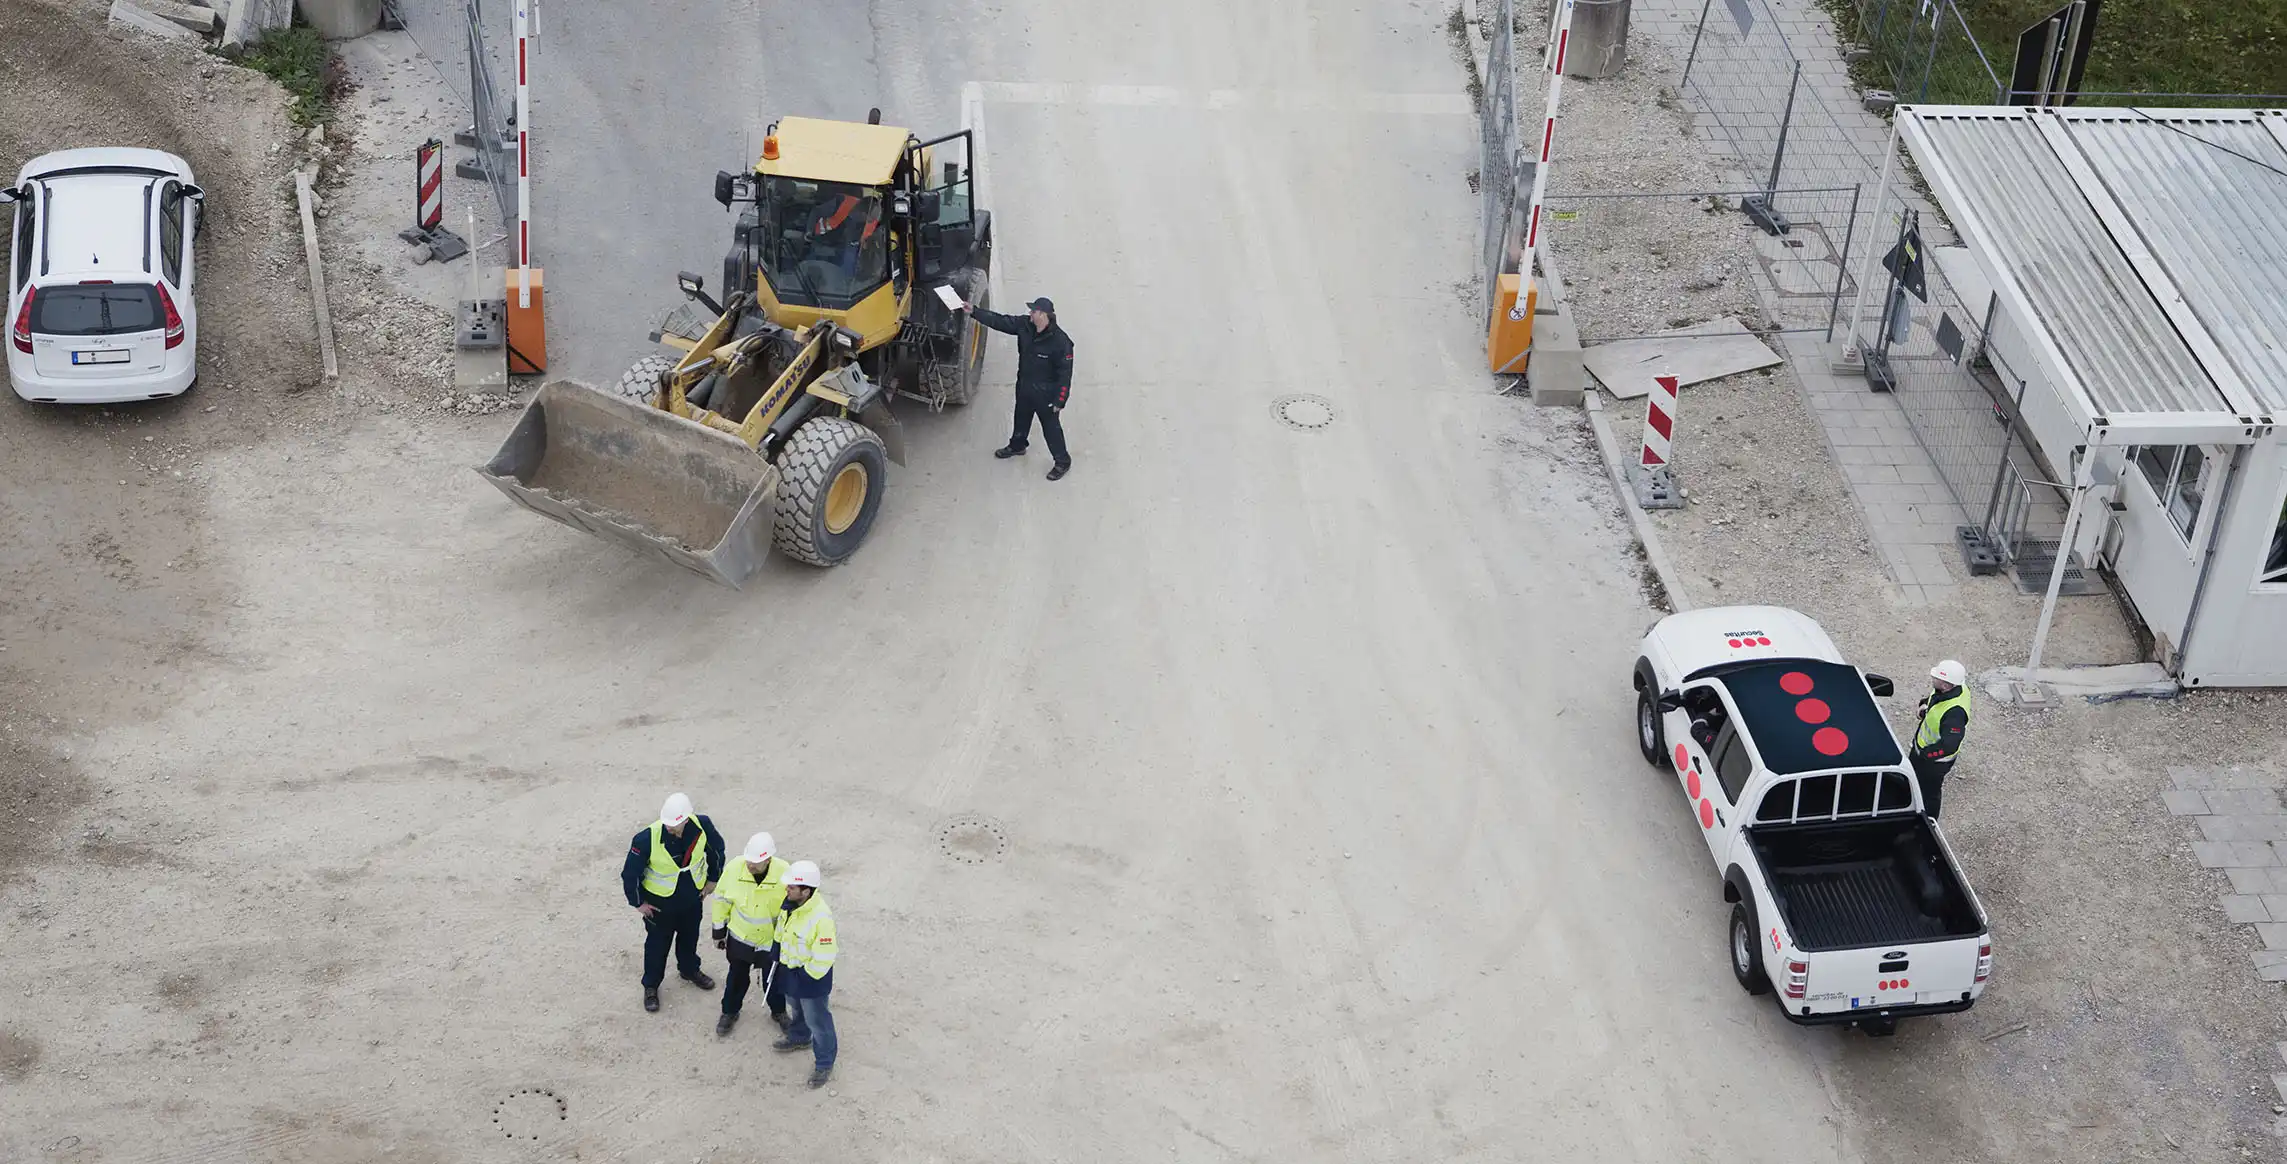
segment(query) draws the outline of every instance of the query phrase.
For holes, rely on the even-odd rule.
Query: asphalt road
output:
[[[544,19],[543,226],[560,374],[602,377],[632,356],[675,267],[712,267],[725,224],[707,181],[773,113],[888,114],[927,129],[981,120],[1008,292],[1056,296],[1078,348],[1071,479],[1044,483],[1045,456],[997,463],[1008,394],[910,424],[913,452],[863,553],[830,573],[776,563],[737,595],[520,513],[468,473],[507,427],[365,415],[279,460],[277,442],[215,453],[198,567],[234,598],[218,621],[182,628],[178,698],[159,713],[93,727],[76,761],[124,792],[106,818],[165,847],[165,860],[96,894],[41,887],[70,939],[13,954],[56,1065],[19,1090],[41,1126],[0,1128],[0,1157],[77,1137],[103,1160],[1859,1160],[1864,1145],[1824,1077],[1839,1036],[1798,1031],[1728,980],[1718,888],[1675,792],[1633,753],[1626,675],[1647,611],[1602,481],[1573,424],[1488,393],[1476,321],[1455,292],[1475,268],[1474,126],[1433,5],[1169,0],[1150,5],[886,1],[850,11],[680,3],[550,7]],[[660,1015],[638,1008],[638,926],[615,882],[623,841],[680,787],[737,840],[760,827],[824,866],[846,949],[835,996],[844,1056],[831,1093],[809,1093],[759,1017],[717,1042],[713,998],[670,980]],[[1314,431],[1281,424],[1276,402],[1313,395],[1333,419]]]

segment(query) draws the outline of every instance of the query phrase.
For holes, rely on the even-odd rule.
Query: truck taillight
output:
[[[165,326],[164,348],[171,350],[179,346],[182,342],[184,335],[184,322],[164,285],[156,285],[164,316]]]
[[[28,354],[33,352],[30,324],[33,301],[36,291],[32,289],[27,289],[17,318],[12,331],[12,342],[18,351]]]
[[[1991,974],[1993,961],[1990,940],[1982,940],[1978,952],[1973,983],[1978,984],[1985,983]]]
[[[1804,999],[1807,994],[1807,974],[1808,966],[1806,961],[1790,960],[1786,963],[1786,979],[1784,987],[1784,996],[1794,999]]]

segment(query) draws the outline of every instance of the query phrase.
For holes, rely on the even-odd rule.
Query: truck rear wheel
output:
[[[1649,687],[1639,687],[1636,712],[1639,748],[1645,759],[1657,769],[1665,769],[1669,765],[1664,740],[1664,728]]]
[[[1755,922],[1745,904],[1735,903],[1730,922],[1730,958],[1735,977],[1743,989],[1750,995],[1767,995],[1773,989],[1761,962]]]
[[[815,566],[833,566],[847,560],[861,544],[877,514],[887,485],[887,455],[882,438],[861,424],[838,417],[820,417],[803,423],[787,440],[776,462],[781,478],[775,505],[774,545],[787,556]]]

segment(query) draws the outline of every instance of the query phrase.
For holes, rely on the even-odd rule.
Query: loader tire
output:
[[[989,330],[969,317],[960,319],[961,338],[953,360],[933,363],[930,367],[932,395],[948,406],[965,405],[974,399],[981,381],[982,364]],[[979,308],[990,308],[989,282],[984,272],[975,268],[967,268],[956,274],[952,282],[964,299]]]
[[[861,544],[876,517],[886,488],[888,463],[883,439],[860,423],[837,417],[819,417],[802,424],[787,440],[775,463],[781,478],[775,504],[774,545],[788,557],[814,566],[834,566],[848,559]]]
[[[656,405],[660,378],[675,366],[677,359],[667,355],[647,355],[637,360],[617,381],[614,390],[617,395],[634,401]]]

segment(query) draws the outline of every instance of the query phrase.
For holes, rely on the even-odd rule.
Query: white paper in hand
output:
[[[948,285],[940,285],[934,289],[937,296],[948,310],[958,311],[962,307],[963,299]]]

